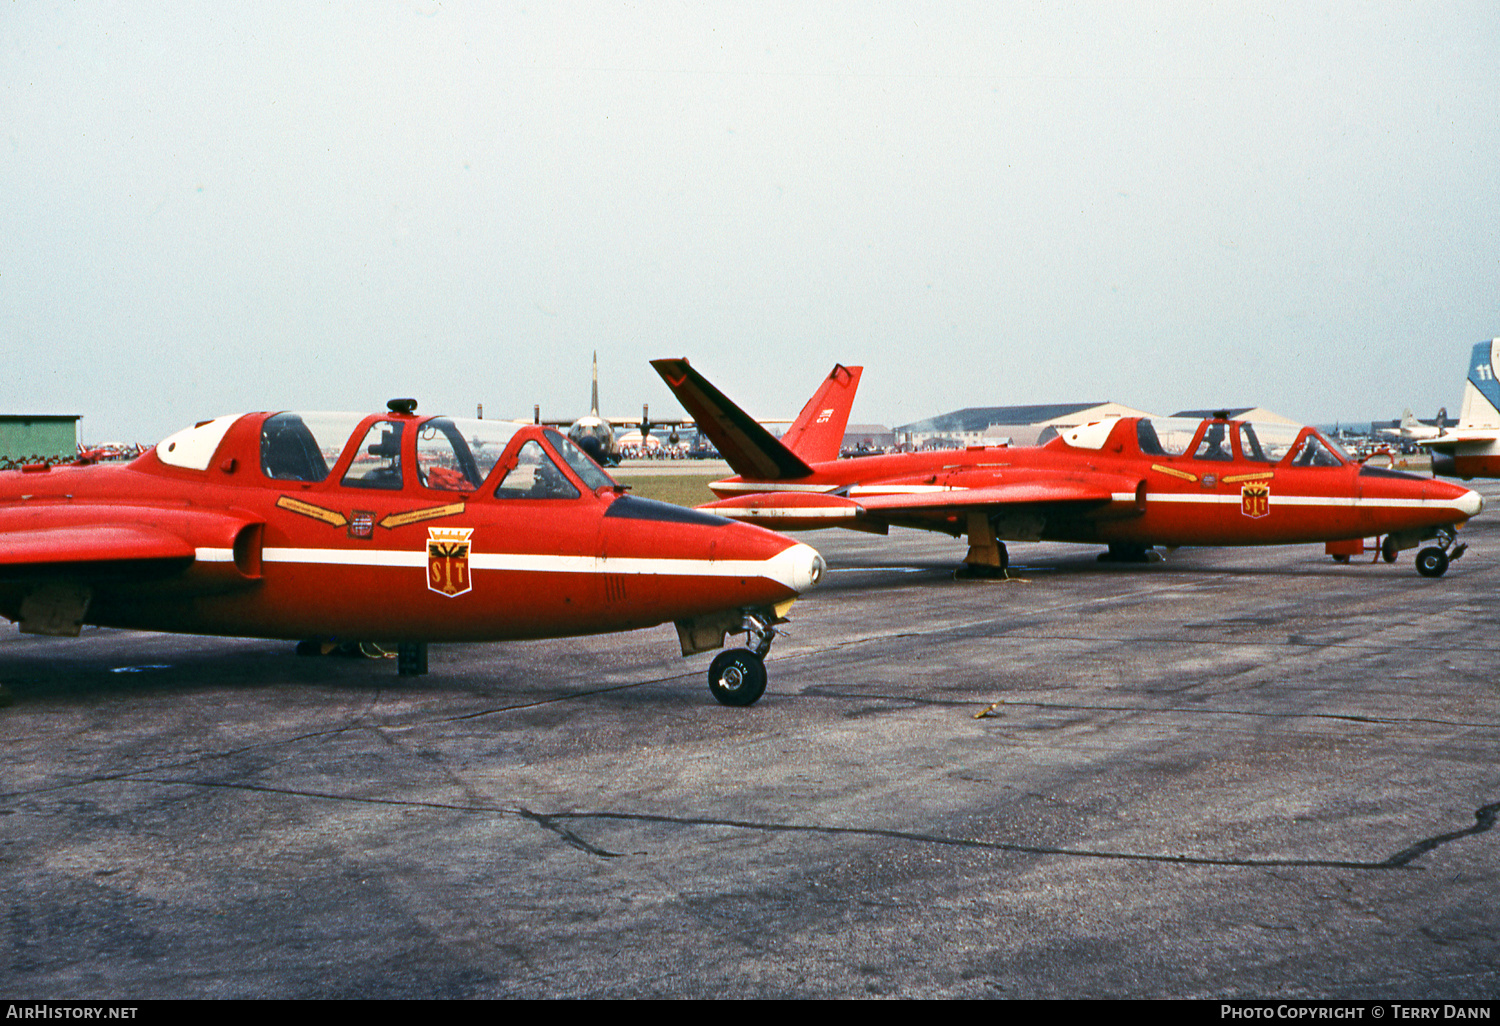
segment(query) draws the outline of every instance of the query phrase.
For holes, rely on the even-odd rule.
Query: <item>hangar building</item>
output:
[[[896,443],[908,448],[921,448],[925,445],[970,446],[1003,444],[1032,445],[1047,428],[1060,429],[1115,416],[1152,416],[1148,413],[1113,402],[967,408],[895,428]]]
[[[42,415],[0,414],[0,457],[15,461],[23,461],[30,457],[57,457],[77,455],[79,415]]]

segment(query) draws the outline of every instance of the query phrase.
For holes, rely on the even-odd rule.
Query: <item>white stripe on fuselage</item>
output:
[[[758,518],[781,519],[811,519],[816,518],[839,519],[848,519],[856,516],[861,512],[861,508],[851,505],[830,507],[782,507],[778,506],[756,507],[736,507],[732,509],[713,509],[714,514],[733,518],[751,516]]]
[[[779,482],[736,482],[726,481],[714,481],[709,487],[716,492],[739,492],[753,494],[775,492],[791,492],[824,493],[836,491],[843,486],[830,484],[828,485],[794,484]]]
[[[1369,498],[1346,496],[1302,496],[1273,494],[1267,497],[1271,506],[1297,506],[1310,507],[1327,506],[1343,508],[1382,508],[1401,509],[1424,508],[1450,508],[1461,511],[1459,498],[1448,500],[1395,498]],[[1161,502],[1240,505],[1243,501],[1241,495],[1225,494],[1164,493],[1148,493],[1147,502]]]
[[[578,556],[473,552],[469,557],[470,569],[524,572],[649,575],[714,577],[767,577],[776,581],[788,554],[800,548],[793,545],[767,560],[721,560]],[[426,568],[428,560],[426,551],[369,549],[294,548],[267,548],[261,551],[261,562],[269,563],[406,568]],[[196,560],[208,563],[234,562],[233,549],[201,547],[196,550]]]
[[[774,493],[802,493],[825,494],[836,492],[845,487],[840,485],[803,485],[778,482],[736,482],[720,481],[711,483],[710,488],[718,492],[735,492],[749,494]],[[903,494],[925,494],[969,490],[962,487],[943,485],[847,485],[848,496]]]
[[[1302,496],[1273,494],[1268,497],[1271,507],[1283,506],[1394,509],[1444,508],[1463,512],[1462,497],[1453,499],[1369,498],[1346,496]],[[792,519],[811,518],[847,518],[856,512],[850,507],[803,507],[769,505],[713,509],[720,515],[732,518],[747,517]],[[1211,504],[1240,505],[1243,500],[1240,494],[1148,492],[1146,498],[1147,503]],[[1112,502],[1131,503],[1136,502],[1136,493],[1111,493]],[[969,490],[961,487],[928,490],[961,493]],[[900,511],[887,508],[868,512],[876,516]],[[871,494],[904,494],[899,492],[880,492]],[[1008,505],[997,501],[996,506]]]

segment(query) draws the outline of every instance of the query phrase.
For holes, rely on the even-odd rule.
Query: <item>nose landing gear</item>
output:
[[[748,649],[734,649],[723,652],[714,659],[708,673],[708,682],[710,690],[716,700],[726,706],[748,706],[758,700],[765,690],[767,675],[763,660]]]
[[[708,673],[709,689],[717,701],[727,706],[749,706],[758,700],[765,690],[767,679],[764,659],[777,632],[775,625],[777,619],[774,614],[768,616],[760,612],[751,611],[744,613],[743,626],[751,647],[724,651],[714,659]]]
[[[1466,550],[1468,544],[1457,542],[1454,530],[1450,527],[1439,528],[1437,534],[1438,540],[1437,544],[1425,547],[1418,552],[1416,559],[1416,569],[1424,577],[1441,577],[1446,571],[1451,561],[1460,558]]]

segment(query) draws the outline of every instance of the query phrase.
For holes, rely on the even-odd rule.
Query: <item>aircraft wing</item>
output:
[[[1129,515],[1142,510],[1137,481],[1113,474],[1060,476],[1048,475],[970,487],[875,485],[849,488],[847,494],[794,491],[773,491],[739,496],[698,507],[722,516],[789,530],[828,527],[868,528],[883,522],[928,521],[973,510],[1016,511],[1041,507],[1069,508],[1072,513],[1105,516]]]
[[[910,511],[968,510],[977,507],[1004,507],[1045,504],[1073,504],[1083,506],[1099,506],[1122,502],[1135,508],[1137,496],[1133,483],[1125,480],[1089,483],[1061,479],[1056,481],[1025,481],[933,492],[905,493],[861,494],[857,488],[850,492],[870,513]]]
[[[57,505],[39,504],[33,507],[0,510],[0,578],[15,580],[41,576],[82,579],[157,574],[185,569],[194,563],[234,564],[236,560],[247,560],[246,566],[258,563],[260,521],[227,513],[182,507]]]
[[[653,429],[659,427],[677,427],[690,426],[695,423],[691,418],[675,417],[660,418],[653,416],[648,419],[648,422]],[[642,421],[642,417],[638,415],[624,417],[602,417],[616,427],[638,428]]]
[[[1441,448],[1466,443],[1489,443],[1500,439],[1500,430],[1493,429],[1465,431],[1461,429],[1434,438],[1424,439],[1418,439],[1416,444],[1431,448]]]
[[[95,564],[171,560],[193,560],[196,555],[195,547],[187,540],[170,532],[143,526],[104,525],[89,527],[64,527],[11,531],[0,537],[0,569],[56,567],[68,564]]]
[[[40,503],[0,510],[0,590],[18,612],[21,632],[77,637],[95,591],[118,583],[190,578],[214,590],[249,585],[260,578],[263,521],[221,512],[181,507]]]

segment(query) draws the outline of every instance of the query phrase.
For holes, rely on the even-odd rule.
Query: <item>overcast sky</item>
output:
[[[757,416],[793,416],[835,361],[866,366],[854,420],[896,425],[964,406],[1113,400],[1154,411],[1258,403],[1312,423],[1457,409],[1469,347],[1500,332],[1500,32],[1494,3],[787,3],[53,3],[0,1],[0,409],[84,414],[84,438],[153,441],[188,422],[247,409],[380,409],[389,396],[416,395],[426,412],[561,417],[587,412],[590,353],[599,351],[603,413],[678,410],[647,360],[682,355]]]

